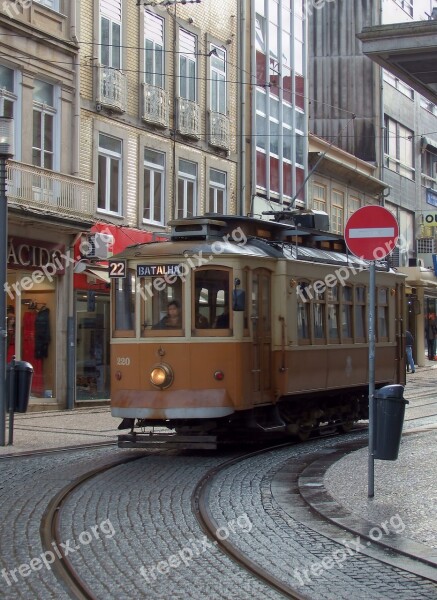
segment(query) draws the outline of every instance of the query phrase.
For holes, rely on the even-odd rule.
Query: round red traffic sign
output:
[[[351,253],[366,260],[379,260],[384,258],[394,250],[399,236],[399,229],[397,221],[391,212],[382,206],[374,205],[363,207],[354,212],[348,220],[345,229],[345,240],[348,248]]]

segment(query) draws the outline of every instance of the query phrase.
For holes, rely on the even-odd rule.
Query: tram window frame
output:
[[[312,329],[311,334],[311,340],[314,345],[327,344],[327,313],[326,290],[326,286],[322,281],[323,287],[318,285],[319,281],[314,282],[312,287],[313,293],[313,297],[311,303],[311,325]],[[316,316],[319,316],[320,325],[316,325]],[[322,335],[315,335],[320,332]],[[315,314],[319,311],[319,315]],[[321,324],[321,330],[319,329]]]
[[[241,289],[246,290],[245,299],[245,305],[243,317],[243,337],[250,337],[249,316],[249,301],[251,297],[251,291],[249,288],[249,281],[251,280],[250,276],[250,271],[247,266],[242,273],[242,282]]]
[[[170,276],[167,282],[163,277],[148,276],[139,278],[138,287],[138,291],[140,298],[140,338],[159,337],[183,337],[185,334],[184,301],[185,285],[181,278],[177,276]],[[165,318],[168,305],[175,301],[179,304],[181,313],[181,328],[167,328],[159,326],[163,319]],[[174,292],[169,295],[169,291]],[[151,311],[147,313],[147,308]],[[161,282],[157,283],[160,278]]]
[[[354,304],[353,313],[353,325],[354,343],[367,343],[367,329],[366,325],[367,321],[367,287],[364,285],[356,285],[354,287],[353,306]],[[358,323],[362,323],[359,330]]]
[[[341,289],[341,297],[340,320],[340,338],[342,343],[352,343],[353,339],[353,310],[354,290],[352,285],[344,285]]]
[[[233,272],[231,268],[222,266],[216,266],[213,268],[209,266],[197,268],[193,271],[191,292],[192,291],[191,311],[192,335],[198,337],[224,337],[231,336],[233,331],[233,313],[231,305],[232,275]],[[224,288],[224,304],[219,306],[223,308],[223,312],[217,315],[217,293],[215,298],[210,299],[210,291],[215,292],[222,290],[205,287],[200,287],[198,284],[202,274],[209,271],[227,273],[227,292]],[[208,310],[208,316],[200,312],[201,308],[199,305],[201,290],[206,290],[208,295],[206,306]],[[229,327],[219,327],[215,326],[216,320],[225,312],[227,306],[229,317]],[[208,325],[198,326],[198,316],[200,315],[207,320]],[[208,282],[203,282],[207,285]]]
[[[388,316],[389,302],[389,291],[388,287],[382,286],[377,288],[376,299],[376,338],[378,342],[385,342],[389,341],[389,320]]]
[[[136,275],[134,269],[128,269],[126,278],[114,278],[112,290],[113,305],[112,312],[112,321],[113,325],[112,330],[112,336],[115,338],[120,338],[127,337],[131,338],[135,337],[136,333]],[[119,318],[122,318],[131,322],[133,327],[125,328],[117,327]],[[126,314],[124,311],[122,316],[119,312],[121,301],[122,303],[122,309],[126,310],[129,300],[130,297],[130,312]],[[124,284],[125,286],[125,293],[119,294],[119,287]],[[130,277],[130,291],[126,285]]]
[[[311,285],[309,281],[303,280],[299,280],[296,287],[297,305],[297,315],[296,320],[298,344],[301,345],[311,345]],[[308,292],[306,288],[310,288]],[[299,324],[301,321],[302,325]]]
[[[337,283],[327,287],[325,292],[326,306],[326,312],[327,326],[326,324],[327,340],[328,344],[340,344],[340,298],[339,287]],[[333,315],[335,316],[336,324],[335,329],[330,322]],[[336,334],[332,335],[335,330]]]

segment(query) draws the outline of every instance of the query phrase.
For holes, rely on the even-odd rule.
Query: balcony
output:
[[[199,105],[195,102],[179,97],[177,100],[177,105],[178,109],[177,114],[177,131],[182,135],[193,138],[197,140],[200,139],[200,117],[199,119],[200,110]]]
[[[103,107],[125,113],[127,105],[127,84],[126,75],[120,70],[98,64],[97,69],[97,95],[96,102]]]
[[[215,112],[210,112],[209,119],[209,145],[222,149],[229,150],[229,120],[227,116],[223,114]]]
[[[145,122],[165,128],[168,128],[169,120],[168,93],[161,88],[145,83],[143,83],[143,111],[142,118]]]
[[[11,206],[16,205],[27,208],[33,208],[45,213],[52,213],[65,218],[93,219],[95,211],[95,186],[94,182],[14,161],[8,161],[7,168],[7,192],[8,202]]]

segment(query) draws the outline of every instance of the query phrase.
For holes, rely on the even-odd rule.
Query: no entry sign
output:
[[[366,206],[359,209],[351,215],[346,224],[345,231],[345,240],[348,248],[351,253],[366,260],[379,260],[384,258],[394,250],[399,236],[399,229],[397,221],[391,212],[385,208],[380,206]]]

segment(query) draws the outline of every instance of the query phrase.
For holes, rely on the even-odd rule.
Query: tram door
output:
[[[264,269],[257,269],[253,271],[252,280],[252,297],[251,316],[253,337],[252,360],[252,386],[253,400],[254,404],[260,404],[271,401],[273,397],[271,375],[271,346],[272,342],[271,335],[271,277],[270,272]]]

